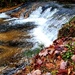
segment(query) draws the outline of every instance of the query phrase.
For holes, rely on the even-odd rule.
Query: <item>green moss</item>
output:
[[[23,56],[30,57],[34,56],[40,52],[44,47],[44,45],[43,44],[39,44],[38,47],[32,50],[32,49],[24,51],[22,54]]]
[[[58,38],[67,37],[75,37],[75,17],[71,18],[69,22],[64,25],[59,31],[58,36]]]
[[[31,57],[37,54],[41,51],[39,48],[34,49],[36,50],[25,50],[27,51],[23,52],[23,56],[30,57]]]
[[[74,48],[75,50],[75,42],[69,42],[66,46],[66,47],[68,50],[66,52],[62,53],[62,58],[65,60],[71,60],[71,58],[75,51]]]
[[[68,51],[62,54],[62,58],[66,61],[67,60],[71,60],[71,58],[73,54],[71,51]]]

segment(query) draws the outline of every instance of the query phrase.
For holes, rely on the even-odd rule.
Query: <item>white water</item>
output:
[[[0,16],[0,18],[9,18],[11,17],[5,14],[6,13],[1,13]]]
[[[17,17],[15,21],[13,21],[13,25],[17,24],[21,24],[29,22],[33,22],[36,26],[37,24],[37,27],[30,31],[30,35],[34,37],[33,38],[29,40],[35,43],[40,43],[46,45],[44,46],[49,46],[51,43],[52,45],[52,43],[57,37],[58,31],[62,26],[62,24],[64,24],[68,21],[70,20],[68,19],[72,18],[67,15],[68,14],[63,15],[64,13],[61,15],[57,15],[57,12],[61,11],[60,10],[55,8],[55,10],[54,8],[51,12],[51,8],[53,7],[47,8],[42,14],[42,7],[39,7],[39,8],[32,12],[31,13],[29,17],[25,19],[24,18],[23,19],[21,15],[21,18],[18,19]],[[1,14],[0,13],[0,17],[10,17],[4,14],[4,16]],[[10,20],[14,19],[15,18],[11,18]],[[5,19],[8,20],[10,19]]]
[[[23,19],[17,20],[13,23],[15,23],[19,24],[27,22],[33,22],[37,25],[39,25],[37,27],[30,31],[32,32],[30,33],[33,37],[34,36],[31,40],[32,41],[35,43],[37,42],[45,45],[46,46],[50,46],[48,45],[52,44],[53,41],[57,38],[58,30],[61,28],[62,24],[66,23],[70,18],[68,17],[70,16],[65,15],[67,16],[63,15],[65,16],[59,15],[61,16],[55,14],[60,10],[56,9],[55,8],[52,12],[51,9],[53,7],[51,7],[47,9],[41,14],[42,10],[42,7],[39,7],[39,8],[32,12],[28,18],[27,19]]]

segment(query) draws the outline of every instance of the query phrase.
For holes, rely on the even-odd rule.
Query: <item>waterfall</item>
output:
[[[69,21],[70,17],[66,15],[62,16],[63,15],[57,15],[57,14],[60,10],[55,8],[55,9],[51,11],[51,8],[53,7],[51,7],[47,9],[41,14],[39,10],[38,10],[39,8],[34,11],[30,14],[29,18],[34,19],[35,19],[34,23],[39,26],[37,26],[37,27],[33,29],[31,34],[35,37],[32,38],[33,41],[41,43],[45,45],[45,46],[49,46],[51,43],[52,45],[52,43],[57,37],[58,31],[62,26],[62,24],[67,23],[65,22]],[[39,11],[40,14],[37,16],[36,12],[37,13],[38,12]],[[32,18],[30,17],[33,16]],[[36,15],[37,17],[35,18]]]
[[[27,4],[23,5],[17,8],[6,12],[0,13],[0,50],[1,48],[0,55],[0,65],[6,65],[7,69],[3,69],[6,70],[3,75],[11,75],[15,73],[17,71],[21,69],[30,63],[27,60],[27,64],[25,59],[23,59],[25,58],[21,59],[21,53],[23,56],[22,51],[24,54],[24,51],[29,50],[32,48],[34,49],[38,44],[44,44],[46,48],[47,47],[52,44],[55,39],[57,39],[58,32],[61,27],[72,18],[75,14],[75,4],[73,5],[74,4],[70,5],[69,3],[69,8],[64,5],[66,4],[58,4],[57,2],[51,1],[53,2],[42,2],[44,3],[40,2],[38,3],[36,2],[32,3],[34,2]],[[19,59],[21,63],[18,63],[18,61]],[[8,67],[7,63],[8,65],[10,62],[10,65],[9,67]],[[15,17],[14,16],[18,15],[19,16]],[[17,65],[17,67],[14,67],[15,65]],[[10,67],[10,66],[14,66],[13,67]],[[68,6],[67,3],[66,5]],[[14,15],[15,13],[16,15]]]
[[[35,29],[30,30],[30,35],[33,37],[29,40],[32,41],[34,43],[40,43],[41,45],[41,43],[45,45],[45,46],[49,46],[51,43],[52,45],[52,43],[57,37],[58,31],[63,25],[64,24],[69,21],[72,16],[73,18],[73,14],[70,14],[72,13],[68,11],[73,11],[71,9],[60,7],[62,8],[58,7],[59,8],[56,7],[54,8],[50,6],[49,5],[48,3],[48,8],[46,7],[44,11],[42,6],[40,6],[37,8],[35,9],[37,10],[31,11],[31,13],[28,18],[24,19],[25,18],[17,18],[8,25],[22,24],[24,24],[28,22],[28,23],[32,23],[38,27],[33,28]],[[6,19],[6,21],[12,20],[15,18],[9,18],[11,19]],[[5,16],[6,17],[10,17],[8,16],[4,14]],[[1,16],[3,14],[0,14],[0,18]],[[23,15],[19,16],[22,17],[22,16]]]

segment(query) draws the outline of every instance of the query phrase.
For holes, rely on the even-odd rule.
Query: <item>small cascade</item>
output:
[[[41,45],[41,43],[45,45],[45,46],[49,46],[51,43],[52,45],[52,43],[57,37],[58,31],[62,26],[64,24],[69,21],[72,16],[73,18],[73,14],[72,14],[68,11],[72,11],[73,10],[69,9],[61,7],[62,8],[58,7],[59,8],[55,7],[54,8],[50,6],[49,5],[49,4],[45,6],[47,6],[43,11],[43,7],[41,6],[40,5],[37,9],[36,7],[36,10],[32,11],[28,18],[24,19],[24,18],[15,19],[17,20],[13,21],[12,25],[13,23],[13,25],[18,24],[23,24],[30,23],[31,24],[32,23],[37,26],[37,27],[31,30],[30,31],[30,35],[33,37],[29,40],[32,41],[34,43],[40,43]],[[62,14],[61,12],[62,10]],[[67,15],[66,13],[67,11]]]
[[[38,43],[36,42],[44,44],[46,46],[48,46],[53,43],[51,42],[57,38],[58,31],[62,26],[64,24],[70,20],[70,18],[74,16],[75,11],[74,10],[74,6],[71,10],[71,8],[66,8],[62,7],[65,5],[61,5],[55,2],[54,3],[52,2],[49,3],[48,3],[44,5],[37,7],[36,8],[35,10],[30,10],[33,9],[31,5],[31,8],[28,8],[28,11],[25,7],[25,12],[23,7],[23,13],[21,13],[19,18],[17,18],[13,17],[13,18],[5,14],[5,13],[0,14],[0,17],[3,18],[8,18],[3,21],[7,21],[9,22],[8,24],[9,26],[13,26],[13,28],[17,25],[18,27],[18,23],[20,26],[27,24],[25,23],[29,23],[29,26],[33,26],[31,25],[38,26],[33,29],[29,31],[29,33],[32,37],[32,38],[28,40],[34,43]],[[27,12],[29,13],[30,12],[29,16],[26,18],[23,17],[28,13]],[[71,12],[72,10],[72,14]],[[26,11],[26,14],[25,13]],[[4,14],[4,17],[3,15]]]
[[[26,4],[24,9],[24,5],[15,9],[4,13],[0,13],[0,50],[1,48],[0,57],[0,65],[4,63],[5,64],[9,62],[14,63],[15,59],[17,60],[17,63],[22,57],[19,58],[18,54],[20,55],[22,51],[28,50],[34,47],[38,44],[44,44],[45,46],[46,47],[50,45],[57,37],[59,29],[75,15],[75,5],[73,5],[69,8],[64,7],[65,5],[63,4],[61,5],[56,2],[52,2],[42,3],[38,2],[40,3],[37,3],[37,5],[34,3],[31,3],[31,4],[27,6]],[[5,71],[6,75],[11,75],[16,72],[16,70],[21,69],[22,66],[24,66],[25,66],[24,63],[20,63],[23,64],[21,67],[20,67],[16,69],[16,68],[10,71],[10,70],[6,72]],[[17,16],[17,10],[18,12],[21,8],[21,7],[23,8],[22,12],[20,12],[18,16],[20,17],[16,17],[11,13],[15,13],[15,11]],[[32,5],[34,4],[34,6]]]
[[[35,37],[31,38],[33,39],[33,41],[41,43],[45,45],[46,46],[50,46],[48,45],[52,44],[53,41],[57,38],[58,30],[61,28],[62,24],[66,23],[70,18],[71,17],[67,16],[65,18],[65,14],[64,16],[60,15],[56,15],[56,13],[59,13],[57,12],[61,10],[55,9],[52,11],[51,10],[52,7],[51,7],[47,9],[41,14],[41,17],[40,15],[38,19],[40,19],[39,22],[34,21],[36,22],[34,23],[38,25],[37,28],[35,28],[33,29],[31,34]],[[32,16],[32,13],[31,14]],[[33,16],[34,16],[34,15],[33,14]],[[30,18],[30,17],[29,16],[29,18]]]

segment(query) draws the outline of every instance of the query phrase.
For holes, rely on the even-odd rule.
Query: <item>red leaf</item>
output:
[[[68,75],[68,70],[66,69],[59,69],[58,74],[56,75],[64,75],[62,74],[67,75]]]

